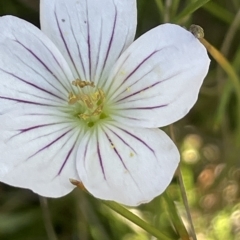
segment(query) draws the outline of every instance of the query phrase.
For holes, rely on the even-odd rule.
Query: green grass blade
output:
[[[193,2],[188,5],[180,14],[176,16],[173,20],[174,23],[178,23],[181,19],[191,14],[204,5],[210,1],[211,0],[199,0],[194,2]]]
[[[216,17],[220,20],[228,24],[232,22],[234,18],[234,14],[230,13],[229,11],[222,7],[218,5],[218,4],[211,1],[212,2],[210,2],[203,6],[204,10],[208,11],[211,14]]]
[[[154,236],[158,239],[163,240],[173,240],[168,237],[148,223],[144,221],[140,218],[134,214],[124,207],[119,204],[115,202],[109,201],[102,201],[104,204],[113,210],[118,213],[122,216],[134,223],[146,231],[153,236]]]

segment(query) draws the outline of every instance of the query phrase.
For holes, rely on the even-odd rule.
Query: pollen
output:
[[[83,88],[87,86],[95,87],[94,83],[92,82],[83,81],[79,79],[75,79],[77,80],[72,81],[72,85],[77,86],[81,88]]]
[[[68,98],[68,104],[76,106],[78,114],[77,113],[78,118],[82,119],[82,120],[86,121],[89,127],[94,125],[94,121],[95,123],[100,117],[103,113],[103,108],[105,100],[105,95],[102,89],[96,87],[93,82],[83,81],[79,79],[75,79],[77,80],[72,81],[72,85],[77,88],[74,88],[75,92],[70,92]]]

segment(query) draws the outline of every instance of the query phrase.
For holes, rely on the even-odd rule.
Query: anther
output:
[[[103,106],[105,99],[105,95],[102,89],[98,89],[92,93],[89,89],[88,93],[89,92],[88,94],[84,93],[84,90],[79,89],[84,87],[86,86],[95,87],[94,83],[92,82],[83,81],[79,79],[75,79],[72,83],[73,86],[78,87],[78,92],[79,93],[75,94],[72,92],[69,93],[68,99],[68,103],[70,104],[74,104],[78,102],[79,105],[80,103],[81,109],[81,113],[77,116],[81,119],[85,120],[87,123],[89,127],[93,126],[95,121],[100,118],[102,119],[106,117],[101,115],[103,110]]]
[[[95,86],[93,82],[91,82],[83,81],[79,79],[75,79],[77,80],[72,81],[72,85],[77,86],[81,88],[84,88],[86,86],[96,87]]]
[[[69,104],[73,104],[77,102],[78,100],[77,96],[76,96],[71,92],[70,91],[68,98],[68,102]]]

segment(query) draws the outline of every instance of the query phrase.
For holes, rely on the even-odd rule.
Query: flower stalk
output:
[[[108,201],[102,200],[102,204],[103,203],[111,209],[127,219],[146,231],[147,232],[152,235],[162,240],[169,240],[171,239],[162,233],[157,229],[151,225],[134,214],[128,210],[128,209],[117,203],[112,201]],[[70,179],[70,182],[81,190],[87,193],[89,192],[87,190],[82,183],[74,179]]]
[[[109,201],[102,201],[105,205],[127,219],[143,229],[150,234],[155,237],[161,240],[170,240],[172,239],[165,235],[157,229],[137,216],[119,204],[115,202]]]
[[[44,197],[39,196],[40,205],[42,210],[43,218],[46,231],[47,235],[49,240],[58,240],[57,236],[54,229],[52,222],[48,205],[47,199]]]
[[[182,198],[187,215],[188,221],[190,225],[192,239],[194,240],[198,240],[197,239],[195,231],[194,226],[191,215],[190,210],[190,209],[187,197],[186,190],[185,188],[183,179],[181,170],[179,164],[179,166],[176,171],[179,184],[180,190],[182,197]],[[176,142],[173,126],[173,124],[172,124],[169,126],[170,130],[170,135],[173,141]]]

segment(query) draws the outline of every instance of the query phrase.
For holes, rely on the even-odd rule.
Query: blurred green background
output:
[[[181,152],[182,160],[181,166],[196,233],[199,240],[240,240],[240,234],[240,113],[240,98],[236,89],[240,84],[240,0],[215,0],[209,1],[187,0],[138,0],[138,24],[137,37],[152,28],[165,22],[174,22],[187,28],[192,24],[203,26],[205,33],[205,38],[220,51],[228,60],[237,77],[234,86],[231,76],[225,73],[219,65],[212,57],[211,68],[202,88],[197,103],[188,115],[173,125],[176,137],[176,143]],[[103,204],[98,200],[79,190],[75,190],[69,195],[59,199],[47,199],[40,198],[29,190],[14,188],[0,183],[0,240],[7,240],[114,240],[139,240],[156,239],[118,215]],[[130,210],[150,223],[173,239],[180,239],[174,225],[174,220],[165,197],[159,196],[150,203]],[[13,15],[27,20],[39,27],[39,0],[0,0],[0,15]],[[177,181],[175,177],[167,190],[168,197],[173,201],[178,214],[184,222],[187,229],[189,228]],[[199,2],[208,2],[195,11],[190,7]],[[56,233],[56,237],[51,231],[51,223]],[[169,128],[163,129],[169,134]]]

